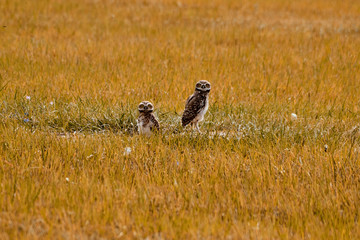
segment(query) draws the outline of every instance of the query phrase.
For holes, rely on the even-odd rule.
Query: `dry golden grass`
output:
[[[2,0],[0,7],[0,239],[291,239],[360,239],[359,209],[360,199],[359,121],[360,85],[360,2],[356,0],[328,0],[304,1],[260,0],[256,2],[231,0],[132,1]],[[179,121],[186,97],[193,91],[194,83],[200,79],[207,79],[212,83],[211,106],[201,127],[204,133],[200,135],[181,129]],[[136,135],[136,105],[143,100],[153,101],[162,127],[162,133],[148,138]],[[292,112],[297,114],[297,120],[291,117]]]

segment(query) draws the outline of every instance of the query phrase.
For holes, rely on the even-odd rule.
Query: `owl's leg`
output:
[[[199,133],[201,134],[202,133],[199,128],[198,121],[196,124],[196,128]]]

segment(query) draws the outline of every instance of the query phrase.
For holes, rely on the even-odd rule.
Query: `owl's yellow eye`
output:
[[[196,88],[201,88],[201,84],[199,83],[197,83],[196,86]]]
[[[210,88],[210,84],[206,84],[206,88]]]
[[[153,107],[150,103],[148,106],[149,109],[152,109]]]
[[[140,109],[144,108],[144,106],[145,105],[141,104],[139,106]]]

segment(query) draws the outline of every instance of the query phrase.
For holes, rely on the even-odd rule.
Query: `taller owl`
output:
[[[191,126],[196,126],[196,127],[200,134],[201,132],[198,125],[199,121],[203,121],[205,113],[207,112],[209,105],[209,93],[211,89],[211,85],[208,81],[204,80],[200,80],[200,81],[196,83],[195,90],[195,92],[187,99],[184,112],[182,118],[182,124],[184,127],[189,124],[193,125]]]

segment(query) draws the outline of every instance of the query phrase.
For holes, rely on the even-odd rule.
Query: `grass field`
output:
[[[0,0],[0,239],[360,239],[360,93],[360,0],[311,0],[297,1],[273,0],[242,1],[232,0],[131,1],[89,0],[40,0],[36,1]],[[193,92],[195,83],[202,78],[211,82],[210,107],[201,128],[201,135],[179,126],[186,98]],[[163,131],[149,138],[136,135],[137,104],[145,99],[153,102]]]

